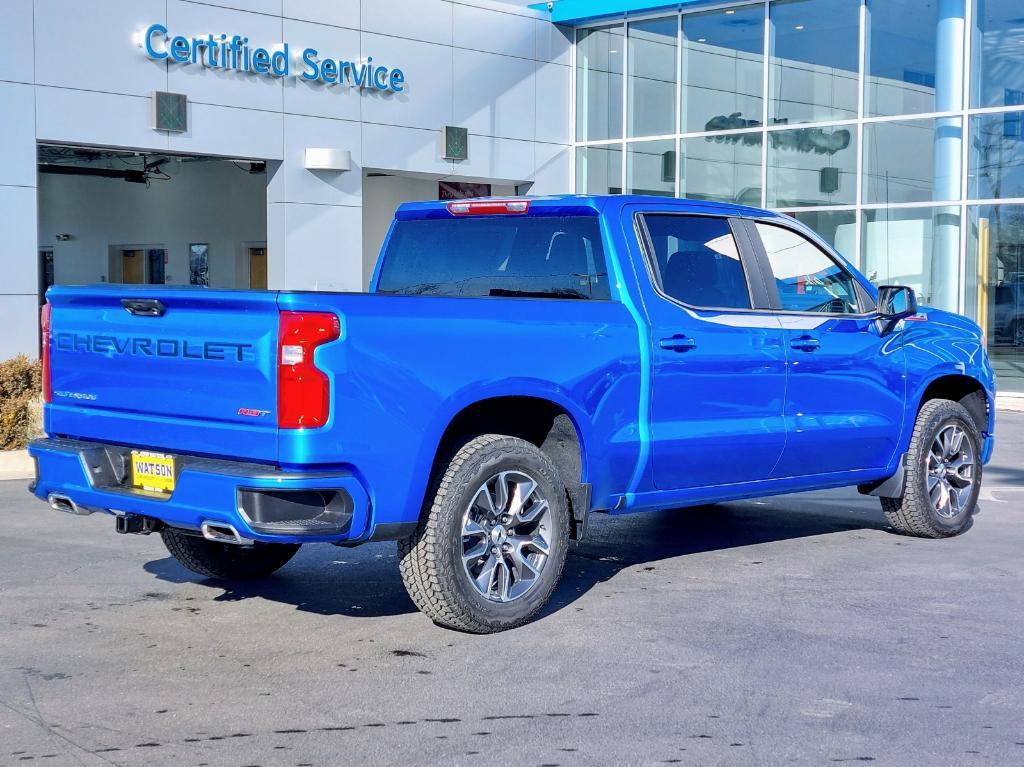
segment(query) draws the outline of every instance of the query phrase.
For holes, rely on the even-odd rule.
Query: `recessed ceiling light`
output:
[[[735,14],[735,10],[729,9],[731,10],[726,10],[725,13],[727,15],[731,15]]]
[[[700,38],[696,41],[700,43],[704,43],[706,42],[706,38]]]
[[[805,26],[803,25],[797,25],[793,28],[798,31],[801,31],[805,29]]]

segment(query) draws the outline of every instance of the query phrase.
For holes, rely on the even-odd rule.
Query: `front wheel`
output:
[[[490,633],[509,629],[527,622],[549,599],[561,576],[567,555],[570,519],[565,489],[553,464],[536,446],[520,439],[499,435],[486,435],[473,439],[458,451],[441,477],[434,482],[427,512],[413,535],[399,542],[400,569],[405,586],[418,608],[439,625],[473,633]]]
[[[906,458],[904,491],[900,498],[881,498],[882,507],[890,524],[899,532],[920,537],[938,538],[958,535],[966,529],[974,513],[982,479],[981,448],[981,435],[970,413],[961,404],[947,400],[930,400],[923,405],[917,417],[911,442]]]

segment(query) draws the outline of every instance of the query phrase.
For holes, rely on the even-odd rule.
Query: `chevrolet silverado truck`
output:
[[[397,541],[402,579],[414,603],[439,625],[484,634],[527,622],[548,600],[561,576],[571,541],[583,537],[591,513],[621,514],[844,486],[877,496],[894,531],[925,537],[954,536],[969,527],[994,439],[994,379],[981,329],[960,315],[918,307],[913,289],[873,285],[813,232],[784,215],[739,206],[636,196],[560,196],[403,204],[397,212],[366,294],[230,290],[161,286],[53,287],[42,316],[46,434],[30,446],[37,474],[30,490],[59,512],[112,514],[118,533],[158,533],[180,564],[207,578],[234,579],[267,576],[290,560],[302,544]]]

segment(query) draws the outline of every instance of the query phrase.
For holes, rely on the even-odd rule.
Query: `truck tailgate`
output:
[[[51,310],[50,356],[52,403],[46,414],[46,430],[50,434],[186,453],[219,455],[270,463],[277,462],[277,404],[276,361],[278,337],[277,294],[272,292],[224,291],[197,288],[104,286],[96,287],[55,287],[48,294]]]

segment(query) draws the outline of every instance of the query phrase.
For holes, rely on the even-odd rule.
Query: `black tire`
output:
[[[958,535],[968,527],[974,514],[982,480],[981,450],[982,440],[978,429],[969,412],[959,402],[938,399],[925,402],[918,414],[906,459],[904,492],[901,498],[881,498],[881,505],[890,524],[900,533],[928,538],[940,538]],[[971,489],[967,499],[952,517],[939,514],[928,493],[929,455],[934,441],[941,431],[952,425],[959,427],[970,441],[974,459]]]
[[[251,548],[216,542],[171,528],[164,528],[161,532],[162,539],[170,554],[184,567],[202,576],[224,580],[245,580],[263,577],[271,574],[288,562],[300,548],[301,544],[273,544],[255,543]]]
[[[567,554],[570,528],[570,513],[565,489],[557,470],[547,456],[532,444],[520,439],[494,434],[477,437],[462,447],[434,481],[428,494],[422,519],[415,533],[398,543],[401,574],[408,593],[418,608],[438,625],[472,633],[492,633],[517,627],[529,621],[546,603],[560,580]],[[547,554],[539,573],[523,594],[508,601],[495,601],[479,591],[463,561],[464,546],[473,538],[464,538],[464,524],[479,493],[504,472],[522,473],[536,483],[536,490],[548,505],[544,534],[549,537]],[[494,556],[502,561],[507,582],[513,579],[512,554],[508,560],[500,553]],[[492,539],[489,534],[481,533],[480,546],[489,547]],[[510,534],[524,529],[512,526]],[[485,553],[478,561],[484,566]]]

